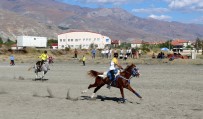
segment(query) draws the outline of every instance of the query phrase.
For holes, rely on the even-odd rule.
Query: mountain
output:
[[[45,36],[49,38],[56,38],[58,34],[70,31],[77,30],[82,30],[96,32],[109,36],[111,39],[128,40],[139,39],[147,41],[161,40],[165,40],[177,38],[189,40],[194,40],[198,37],[203,39],[203,25],[191,24],[186,24],[175,22],[171,22],[161,21],[153,19],[145,19],[137,17],[120,8],[99,8],[97,9],[85,8],[73,5],[65,4],[61,2],[54,0],[1,0],[0,3],[0,30],[1,35],[5,38],[12,37],[14,40],[16,35],[30,35]]]

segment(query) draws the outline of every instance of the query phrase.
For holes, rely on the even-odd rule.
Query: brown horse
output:
[[[178,59],[180,58],[181,59],[189,59],[189,57],[187,56],[182,56],[184,55],[173,53],[175,54],[169,54],[168,53],[167,58],[171,59],[169,58]]]
[[[122,101],[125,102],[124,93],[124,88],[128,89],[129,90],[135,94],[135,95],[141,99],[143,98],[131,87],[130,83],[130,79],[133,77],[139,77],[140,74],[138,68],[136,68],[135,64],[132,64],[128,66],[121,72],[120,71],[120,75],[117,76],[115,81],[112,82],[111,85],[112,86],[120,89],[120,92],[122,97]],[[84,93],[88,91],[88,89],[95,87],[96,87],[93,94],[91,96],[92,99],[96,93],[100,88],[106,84],[109,84],[111,82],[108,77],[103,78],[99,76],[103,74],[102,72],[98,72],[93,70],[90,70],[88,73],[91,77],[95,77],[95,83],[93,84],[91,84],[87,87],[89,88],[85,90],[81,93]]]

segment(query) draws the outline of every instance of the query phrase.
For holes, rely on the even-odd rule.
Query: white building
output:
[[[17,47],[39,47],[43,48],[47,47],[47,37],[43,37],[31,36],[17,36]]]
[[[101,49],[105,48],[106,45],[111,44],[111,39],[109,37],[101,35],[101,34],[90,32],[69,32],[67,33],[66,33],[58,35],[58,49],[65,49],[66,47],[70,47],[71,49],[78,48],[82,49],[86,49],[90,48],[90,45],[93,44],[97,47],[95,48]]]
[[[131,42],[131,48],[140,48],[142,46],[143,42],[142,40],[135,40]]]

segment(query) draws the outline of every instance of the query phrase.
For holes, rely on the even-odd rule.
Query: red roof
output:
[[[58,43],[52,43],[51,46],[58,46]]]
[[[111,44],[119,44],[119,40],[113,40],[112,39]]]
[[[177,40],[174,40],[170,43],[175,46],[178,45],[183,45],[183,43],[188,43],[190,41],[179,39],[175,39]]]
[[[135,40],[130,43],[134,44],[143,44],[143,41],[141,40]]]
[[[13,45],[10,46],[12,47],[17,47],[17,44],[13,44]]]

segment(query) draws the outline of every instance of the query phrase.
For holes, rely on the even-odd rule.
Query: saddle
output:
[[[107,77],[111,80],[112,79],[111,76],[110,71],[108,71],[104,72],[102,75],[98,75],[98,76],[103,78]],[[114,72],[116,79],[119,74],[120,76],[120,70],[119,69],[115,69]]]
[[[40,72],[42,71],[41,61],[37,61],[36,63],[37,71]]]

